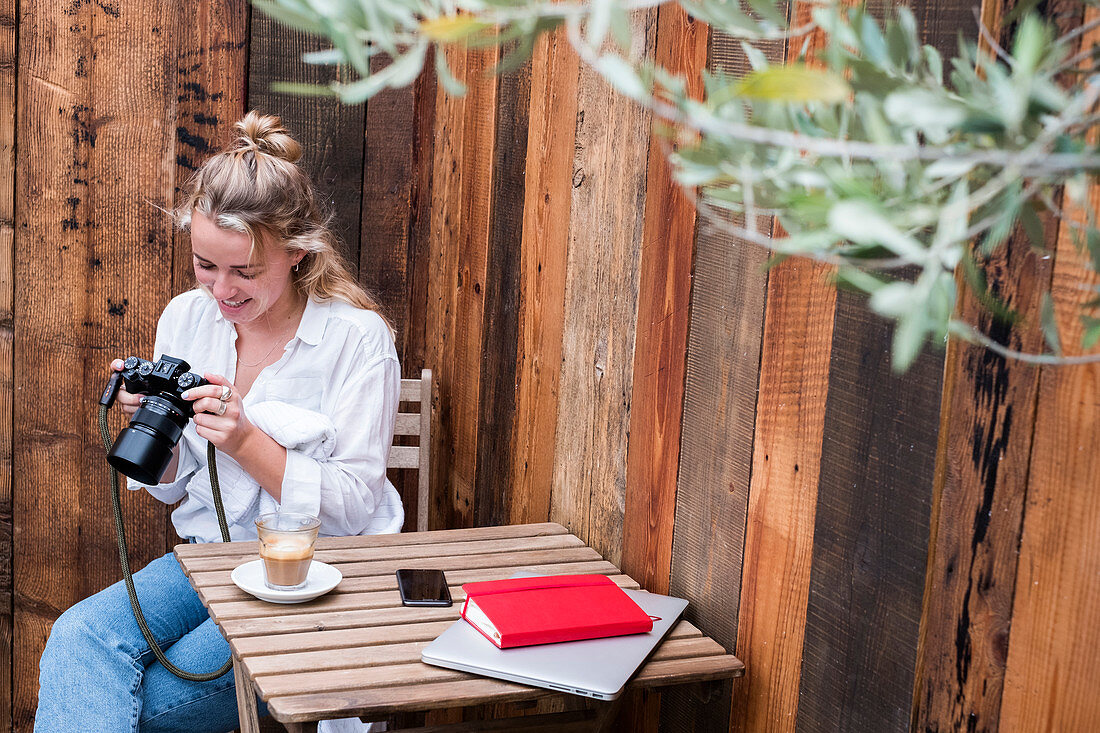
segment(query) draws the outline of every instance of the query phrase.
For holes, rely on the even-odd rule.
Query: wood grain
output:
[[[475,516],[479,526],[506,524],[509,519],[513,497],[510,479],[514,457],[505,447],[513,444],[512,434],[516,411],[516,359],[510,356],[517,353],[521,265],[523,233],[528,130],[531,90],[531,66],[526,64],[497,78],[496,120],[491,199],[491,214],[485,288],[485,314],[482,338],[481,380],[483,384],[479,406]],[[502,57],[515,47],[514,42],[501,49]]]
[[[361,211],[358,240],[354,242],[360,282],[377,297],[398,335],[399,345],[407,338],[409,310],[408,258],[411,241],[412,200],[418,162],[416,144],[417,123],[416,84],[400,89],[386,89],[368,101],[364,115],[364,152]],[[377,55],[371,62],[374,69],[389,60]],[[406,367],[405,375],[413,375]]]
[[[1100,603],[1100,586],[1094,581],[1100,571],[1097,539],[1100,535],[1100,495],[1097,490],[1100,461],[1096,447],[1100,434],[1100,363],[1042,368],[1026,506],[1021,543],[1000,721],[1003,730],[1090,730],[1100,721],[1100,701],[1094,693],[1097,672],[1089,662],[1100,652],[1100,630],[1094,622]],[[1100,186],[1091,185],[1085,210],[1067,201],[1057,243],[1051,291],[1062,340],[1067,353],[1080,353],[1081,307],[1100,283],[1100,277],[1087,266],[1086,254],[1075,246],[1072,225],[1086,223],[1086,214],[1100,205]],[[1081,39],[1084,47],[1095,46],[1100,35],[1094,28]],[[1085,22],[1100,18],[1094,7],[1085,11]]]
[[[180,17],[175,36],[178,44],[176,68],[176,106],[175,177],[172,205],[178,205],[189,189],[190,179],[199,165],[212,153],[223,148],[234,137],[233,124],[245,114],[246,76],[249,34],[249,8],[246,0],[201,0],[190,5],[190,11]],[[189,232],[177,229],[174,233],[172,252],[172,286],[170,296],[183,292],[195,286]],[[170,521],[167,526],[166,550],[180,540]],[[150,349],[140,353],[147,358],[155,356]]]
[[[727,649],[736,645],[738,616],[731,610],[740,595],[742,556],[752,463],[758,383],[768,275],[764,271],[767,251],[731,237],[722,227],[727,221],[702,218],[698,224],[687,354],[683,421],[672,555],[671,594],[690,599],[689,617],[708,628],[708,633]],[[728,728],[732,690],[728,683],[720,690],[670,691],[663,702],[662,721],[671,727],[684,718],[697,720],[701,729],[718,730]],[[710,68],[734,75],[745,75],[749,67],[738,40],[716,32],[710,39]],[[767,49],[770,58],[782,58],[783,46]],[[755,676],[737,685],[753,683]]]
[[[278,115],[291,134],[302,144],[303,155],[299,163],[317,187],[321,203],[334,215],[333,228],[341,241],[342,253],[354,273],[359,260],[360,225],[364,175],[364,107],[343,105],[335,98],[278,93],[270,88],[274,82],[326,84],[351,72],[345,69],[303,63],[301,53],[330,47],[327,41],[279,24],[261,12],[254,12],[251,20],[247,88],[247,106],[265,113]]]
[[[18,21],[16,0],[4,0],[0,5],[0,727],[12,728],[13,587],[12,458],[13,422],[12,418],[14,361],[13,342],[13,284],[16,143],[17,33]]]
[[[629,410],[643,219],[650,116],[613,90],[592,70],[583,69],[578,80],[578,106],[567,270],[559,404],[569,407],[558,412],[551,518],[566,526],[617,565],[621,554]],[[637,13],[631,18],[634,47],[652,50],[656,24],[656,12]]]
[[[882,319],[869,312],[864,299],[842,292],[838,298],[826,410],[806,623],[798,721],[798,730],[896,730],[909,724],[929,532],[929,518],[938,434],[943,355],[926,350],[903,376],[892,373],[889,365],[890,329]]]
[[[947,350],[940,445],[931,524],[932,528],[913,716],[921,730],[952,730],[971,726],[975,730],[997,731],[1016,580],[1018,551],[1028,484],[1039,379],[1039,368],[1005,359],[988,350],[952,340]],[[1025,233],[1019,232],[982,268],[994,294],[1027,319],[1016,325],[995,318],[965,290],[956,315],[1009,348],[1036,353],[1043,347],[1037,319],[1041,292],[1050,283],[1050,266],[1033,250]]]
[[[814,535],[814,521],[829,381],[829,355],[837,293],[827,281],[831,268],[804,261],[789,261],[770,270],[756,417],[756,428],[737,630],[737,650],[752,659],[752,678],[735,689],[732,728],[736,730],[793,730],[798,707],[800,671]]]
[[[696,216],[695,207],[673,179],[664,139],[654,133],[650,139],[637,314],[637,332],[633,367],[623,535],[622,567],[652,592],[668,593],[680,449]],[[694,99],[703,97],[701,72],[706,66],[710,27],[689,17],[680,6],[666,5],[659,9],[655,62],[686,79],[688,92]]]
[[[172,40],[177,13],[148,5],[103,3],[60,6],[45,4],[23,6],[19,30],[19,163],[16,167],[16,226],[21,244],[14,277],[20,283],[15,298],[15,393],[36,396],[15,404],[14,470],[25,490],[15,489],[13,513],[19,536],[15,559],[15,636],[13,728],[28,730],[35,707],[38,660],[51,623],[62,610],[118,578],[118,557],[108,507],[107,474],[92,409],[112,357],[151,350],[155,322],[171,288],[172,226],[158,209],[172,205],[176,60]],[[131,560],[136,568],[164,552],[166,529],[164,506],[141,494],[126,497],[124,514],[131,537]]]
[[[578,60],[566,41],[564,30],[540,37],[532,56],[524,209],[522,228],[515,384],[515,419],[510,447],[512,457],[510,478],[512,495],[509,520],[514,523],[544,521],[549,518],[555,458],[554,443],[546,438],[554,433],[559,411],[558,395],[564,323],[564,306],[577,108]]]
[[[485,73],[497,62],[497,50],[452,48],[446,51],[454,75],[468,86],[465,97],[451,98],[440,85],[436,102],[436,127],[428,298],[427,366],[434,370],[436,403],[432,440],[434,502],[430,516],[430,526],[465,527],[474,524],[474,489],[476,477],[481,354],[487,254],[490,229],[490,204],[493,175],[495,115],[497,92],[495,81]]]

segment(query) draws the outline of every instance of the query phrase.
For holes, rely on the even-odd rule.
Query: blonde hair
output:
[[[266,240],[290,253],[306,252],[291,277],[298,292],[318,301],[341,300],[359,308],[381,313],[380,305],[354,278],[337,249],[337,241],[320,206],[309,178],[296,163],[301,158],[301,147],[282,125],[280,118],[253,110],[234,125],[237,137],[226,149],[208,159],[195,174],[191,183],[191,192],[173,214],[180,228],[189,228],[193,212],[198,211],[220,228],[247,234],[251,238],[253,255],[264,256],[262,243]]]

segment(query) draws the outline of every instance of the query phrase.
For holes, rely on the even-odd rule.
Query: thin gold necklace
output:
[[[238,353],[238,365],[251,368],[259,365],[268,359],[278,345],[281,343],[285,346],[292,330],[288,330],[276,338],[270,349],[258,360],[252,363],[244,362]]]

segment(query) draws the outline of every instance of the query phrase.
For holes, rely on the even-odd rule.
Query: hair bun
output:
[[[241,120],[234,124],[234,128],[240,135],[230,149],[243,150],[252,149],[294,163],[301,157],[301,147],[283,126],[279,117],[272,115],[265,115],[253,109]]]

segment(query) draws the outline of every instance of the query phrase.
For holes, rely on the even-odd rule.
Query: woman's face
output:
[[[234,323],[248,323],[273,310],[279,313],[284,306],[290,307],[296,297],[291,278],[291,268],[300,258],[266,242],[263,256],[250,259],[251,241],[247,234],[217,227],[210,219],[196,210],[192,215],[190,228],[194,270],[197,281],[211,293],[224,317]]]

